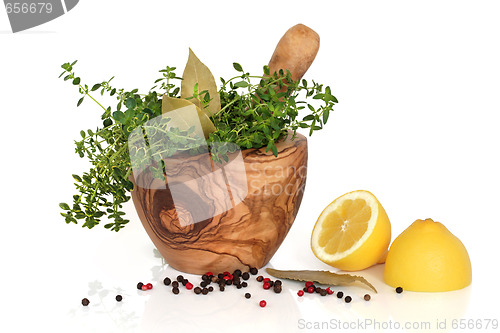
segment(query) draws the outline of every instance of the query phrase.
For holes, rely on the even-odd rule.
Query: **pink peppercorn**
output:
[[[315,288],[311,286],[310,287],[309,286],[307,290],[308,292],[309,293],[314,293],[315,292]]]
[[[267,282],[266,281],[263,285],[263,288],[267,290],[268,289],[270,289],[271,285]]]
[[[298,296],[303,296],[304,295],[304,291],[303,290],[299,290],[297,293]]]
[[[260,307],[264,307],[268,304],[267,303],[265,300],[261,300],[259,303]]]

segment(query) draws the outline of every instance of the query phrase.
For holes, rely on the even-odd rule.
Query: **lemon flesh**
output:
[[[386,260],[384,274],[385,283],[393,287],[401,286],[405,290],[425,292],[440,292],[461,289],[469,285],[472,280],[472,272],[470,259],[466,249],[460,240],[456,237],[441,223],[426,218],[426,220],[418,220],[413,223],[401,234],[395,239],[390,248]]]
[[[317,258],[334,267],[347,271],[362,270],[375,264],[382,259],[388,248],[391,237],[391,228],[389,220],[385,211],[374,195],[367,191],[356,191],[345,194],[336,199],[325,208],[319,217],[314,227],[311,238],[311,248]]]

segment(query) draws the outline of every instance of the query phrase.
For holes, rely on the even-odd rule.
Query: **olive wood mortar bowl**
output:
[[[188,156],[166,166],[166,180],[161,180],[145,173],[133,177],[134,189],[131,194],[138,215],[147,233],[168,264],[179,271],[195,274],[203,274],[209,271],[214,272],[233,271],[237,269],[247,270],[251,267],[260,268],[268,263],[279,247],[290,229],[297,214],[303,196],[307,173],[307,140],[305,136],[298,134],[292,142],[290,134],[284,141],[276,143],[278,154],[277,158],[265,148],[255,149],[245,149],[229,155],[229,164],[221,169],[224,181],[206,180],[202,177],[213,173],[216,164],[202,155]],[[239,167],[228,167],[239,158]],[[199,178],[194,182],[185,180]],[[178,190],[179,186],[184,186],[183,191]],[[140,187],[136,184],[147,184]],[[176,193],[173,201],[174,188]]]

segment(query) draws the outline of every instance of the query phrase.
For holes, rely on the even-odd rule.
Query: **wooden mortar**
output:
[[[287,139],[276,144],[278,157],[274,156],[271,151],[265,152],[266,148],[241,150],[245,170],[224,168],[224,178],[235,184],[246,184],[247,190],[238,192],[237,186],[230,188],[227,180],[225,184],[207,181],[193,185],[184,185],[183,180],[187,176],[193,178],[212,173],[215,164],[206,161],[206,154],[186,157],[168,167],[166,181],[152,178],[150,174],[143,173],[133,180],[135,187],[131,194],[138,215],[147,233],[168,264],[180,271],[196,274],[203,274],[209,271],[216,273],[238,269],[247,270],[251,267],[260,268],[268,263],[283,241],[293,223],[298,211],[305,187],[307,170],[307,138],[298,134],[292,142],[289,135]],[[227,201],[231,203],[228,210],[195,223],[189,223],[189,219],[205,215],[217,205],[227,205]],[[185,186],[184,197],[176,198],[175,205],[168,185],[169,181],[172,186]],[[239,203],[237,197],[239,193],[246,193]],[[183,208],[183,204],[191,206],[189,211]],[[193,202],[198,209],[192,210]],[[141,187],[136,184],[147,184]]]

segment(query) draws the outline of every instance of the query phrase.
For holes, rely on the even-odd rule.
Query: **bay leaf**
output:
[[[309,281],[316,282],[320,284],[329,285],[341,285],[341,286],[354,283],[355,282],[360,282],[364,284],[370,288],[377,293],[377,291],[374,286],[367,281],[364,277],[347,274],[337,274],[332,272],[326,271],[298,270],[278,270],[270,268],[266,268],[267,273],[276,278],[289,279],[301,281]]]
[[[190,107],[196,108],[197,113],[203,134],[206,139],[210,133],[214,132],[216,129],[209,116],[198,107],[190,101],[180,98],[176,98],[163,95],[162,102],[162,113],[164,114],[171,111],[180,109],[186,107]],[[189,116],[187,112],[186,115],[181,118],[177,115],[173,121],[173,126],[178,127],[183,130],[187,130],[192,126],[196,125],[198,120]],[[201,132],[197,134],[201,136]],[[183,124],[178,123],[182,122]]]
[[[191,49],[189,49],[189,57],[182,77],[181,86],[181,98],[188,98],[193,96],[195,85],[198,84],[198,93],[207,90],[210,96],[211,100],[209,103],[207,108],[204,108],[201,102],[196,99],[190,99],[194,104],[205,112],[209,116],[215,115],[221,108],[220,97],[217,90],[217,86],[214,78],[209,68],[200,61]]]

